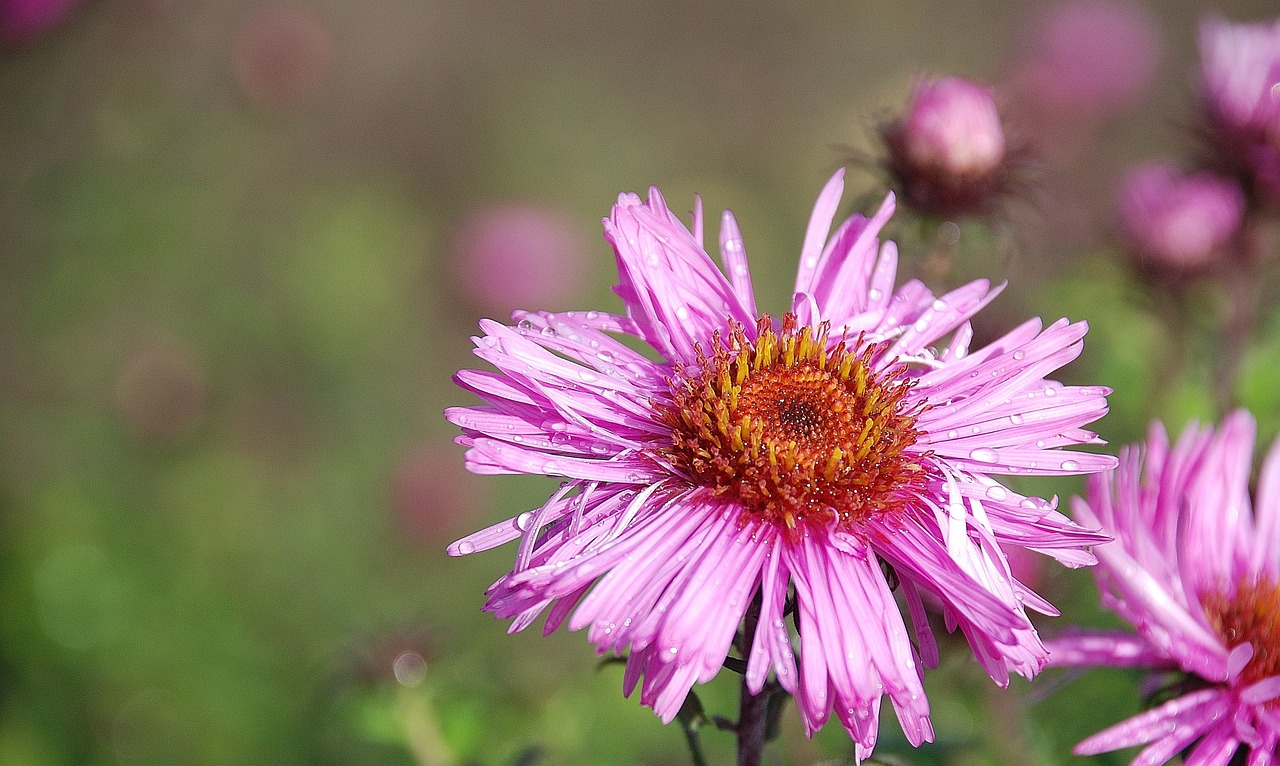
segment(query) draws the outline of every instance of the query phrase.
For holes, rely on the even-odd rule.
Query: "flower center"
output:
[[[660,413],[672,430],[672,444],[660,456],[695,482],[742,505],[747,515],[794,530],[803,523],[823,527],[838,524],[846,528],[900,506],[925,476],[920,454],[907,452],[919,436],[914,427],[919,410],[906,407],[903,400],[910,387],[903,367],[877,372],[870,365],[884,344],[828,344],[827,326],[796,328],[796,318],[788,313],[779,332],[767,315],[758,320],[756,341],[748,340],[741,326],[732,326],[729,339],[713,336],[711,356],[699,349],[697,369],[679,368],[672,384],[674,404]]]
[[[1200,600],[1211,623],[1229,648],[1248,642],[1253,646],[1254,655],[1241,673],[1242,683],[1249,684],[1280,673],[1280,584],[1266,577],[1242,581],[1230,598],[1224,593],[1212,593]]]

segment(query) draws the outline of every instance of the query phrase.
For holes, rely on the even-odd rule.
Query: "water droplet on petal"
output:
[[[543,472],[549,474],[557,472],[559,469],[559,465],[554,461],[546,461],[541,468]]]
[[[516,517],[515,524],[517,528],[523,531],[527,531],[531,524],[533,517],[532,512],[527,511],[521,513]]]
[[[947,433],[947,438],[952,439],[958,438],[959,434],[957,430],[949,430]]]
[[[687,321],[689,318],[689,312],[687,307],[683,305],[676,307],[676,317],[682,321]]]
[[[1008,496],[1008,492],[1004,487],[997,485],[988,488],[987,493],[986,493],[989,498],[996,501],[1004,501]]]
[[[1020,414],[1014,414],[1009,417],[1010,422],[1015,425],[1021,425],[1024,421],[1024,416]]]
[[[1065,471],[1075,471],[1079,470],[1080,466],[1078,462],[1073,460],[1064,460],[1061,465],[1061,469]]]
[[[873,288],[869,290],[867,295],[869,300],[874,301],[879,301],[883,296],[883,292],[877,288]]]
[[[1012,356],[1014,360],[1022,360],[1025,356],[1025,351],[1019,350],[1014,352]]]
[[[614,360],[614,356],[611,352],[607,351],[601,351],[596,355],[600,360],[610,364]]]
[[[987,448],[980,448],[971,451],[969,454],[970,459],[978,462],[993,463],[997,461],[997,455],[993,449]]]
[[[1046,388],[1044,391],[1044,396],[1051,397],[1056,395],[1056,389],[1052,388]]]
[[[464,541],[457,544],[456,549],[457,553],[461,555],[467,555],[472,553],[475,551],[475,547],[471,542]]]

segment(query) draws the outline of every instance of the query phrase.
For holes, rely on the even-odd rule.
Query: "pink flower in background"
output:
[[[1254,506],[1249,491],[1256,425],[1249,413],[1237,411],[1219,429],[1188,427],[1172,447],[1162,426],[1154,424],[1146,444],[1124,449],[1117,471],[1089,479],[1087,500],[1075,500],[1075,517],[1084,524],[1098,524],[1116,536],[1114,542],[1094,548],[1101,563],[1096,573],[1104,604],[1135,626],[1136,632],[1081,633],[1049,642],[1054,665],[1101,665],[1183,671],[1189,677],[1188,692],[1090,737],[1075,748],[1082,756],[1146,744],[1132,764],[1161,765],[1191,747],[1181,763],[1192,766],[1238,762],[1256,766],[1275,763],[1280,736],[1280,528],[1280,442],[1273,446],[1262,468]],[[1241,747],[1249,751],[1245,761],[1231,761]]]
[[[1125,179],[1117,196],[1122,233],[1140,266],[1174,274],[1194,272],[1212,264],[1226,253],[1227,246],[1240,230],[1245,204],[1244,193],[1234,181],[1206,172],[1185,175],[1175,167],[1162,163],[1151,163],[1132,169]]]
[[[902,117],[883,127],[881,132],[888,150],[887,167],[900,186],[907,202],[922,211],[947,215],[958,215],[982,211],[990,206],[1004,182],[1007,154],[1006,139],[991,89],[957,77],[948,77],[935,81],[920,80],[913,89]]]
[[[1029,23],[1016,71],[1020,97],[1047,119],[1075,122],[1090,121],[1130,108],[1150,85],[1160,56],[1160,41],[1155,22],[1143,8],[1132,3],[1113,0],[1078,0],[1053,4],[1034,16]]]
[[[1202,61],[1202,98],[1206,112],[1208,137],[1213,161],[1229,172],[1242,174],[1251,180],[1255,191],[1265,200],[1280,206],[1280,20],[1257,24],[1232,24],[1220,18],[1210,18],[1201,23],[1200,50]]]
[[[311,100],[321,89],[328,78],[333,51],[333,42],[327,23],[310,7],[288,3],[277,3],[260,6],[237,28],[232,54],[234,70],[238,81],[248,97],[260,105],[278,108],[296,108]]]
[[[425,443],[408,450],[397,463],[391,477],[391,504],[399,525],[412,542],[437,544],[452,539],[474,524],[486,495],[478,485],[476,477],[467,473],[458,462],[458,446],[448,442],[441,444]]]
[[[549,305],[560,306],[572,301],[585,288],[590,270],[587,238],[575,219],[559,208],[532,203],[505,203],[479,209],[466,218],[455,233],[448,254],[454,284],[471,304],[484,312],[505,315],[515,306]]]
[[[938,661],[923,603],[937,599],[950,629],[962,629],[983,668],[1002,685],[1011,670],[1030,677],[1045,663],[1045,652],[1023,607],[1053,614],[1053,608],[1011,576],[1002,547],[1027,547],[1076,566],[1094,562],[1084,547],[1107,538],[1072,524],[1048,500],[1018,495],[993,476],[1085,474],[1114,466],[1114,458],[1059,448],[1100,442],[1082,427],[1106,412],[1105,388],[1064,386],[1044,377],[1080,354],[1085,325],[1030,320],[990,345],[972,352],[970,319],[1000,291],[979,280],[937,298],[918,280],[894,290],[897,248],[876,238],[894,208],[891,196],[871,220],[857,214],[828,235],[843,189],[838,173],[820,194],[801,251],[793,302],[781,321],[758,311],[739,226],[726,211],[719,235],[723,274],[704,251],[701,205],[686,229],[653,188],[647,201],[624,193],[604,225],[616,255],[625,314],[517,312],[514,328],[485,319],[475,352],[498,371],[461,370],[455,380],[486,404],[449,409],[445,416],[460,427],[474,472],[542,474],[567,478],[545,505],[457,541],[448,552],[461,556],[519,539],[514,568],[490,587],[486,608],[521,631],[547,612],[545,631],[585,628],[599,652],[626,653],[625,693],[641,685],[641,701],[670,722],[693,685],[715,677],[738,640],[749,690],[761,694],[771,674],[795,699],[810,734],[835,713],[865,756],[875,744],[882,696],[887,694],[910,743],[932,739],[921,669]],[[915,628],[914,646],[890,584],[896,584]],[[643,341],[657,358],[637,352],[614,335]]]
[[[53,29],[68,16],[79,4],[79,0],[0,0],[0,38],[9,43],[19,43],[31,40]]]

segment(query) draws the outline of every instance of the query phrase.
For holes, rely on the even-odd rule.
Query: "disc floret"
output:
[[[886,344],[840,340],[832,345],[828,325],[797,327],[795,315],[787,314],[777,330],[768,314],[758,320],[753,341],[740,324],[731,324],[728,339],[714,335],[709,353],[699,348],[696,366],[680,367],[671,382],[674,403],[660,415],[671,428],[672,444],[660,458],[715,494],[740,504],[746,515],[793,531],[835,525],[852,530],[858,522],[899,508],[925,479],[924,454],[910,450],[920,436],[914,424],[923,407],[905,401],[911,386],[904,366],[875,369]]]

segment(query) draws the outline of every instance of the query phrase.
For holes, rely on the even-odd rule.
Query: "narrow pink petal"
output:
[[[1219,688],[1208,688],[1181,696],[1150,710],[1141,713],[1089,737],[1076,746],[1075,752],[1080,755],[1091,755],[1155,741],[1172,730],[1170,725],[1199,720],[1210,720],[1211,710],[1224,711],[1229,703],[1225,693]]]
[[[794,292],[811,292],[815,275],[820,271],[822,252],[844,189],[844,169],[840,168],[831,178],[820,193],[813,209],[802,246],[799,265]]]
[[[1068,634],[1045,642],[1051,665],[1060,666],[1166,667],[1173,665],[1166,655],[1138,636],[1117,631],[1095,632],[1080,631]]]
[[[1255,538],[1253,542],[1250,569],[1256,572],[1267,572],[1273,580],[1280,580],[1280,438],[1270,448],[1260,472],[1255,509]]]
[[[738,224],[731,211],[726,210],[723,215],[720,232],[720,247],[721,259],[733,290],[747,311],[754,316],[758,314],[744,241]]]

